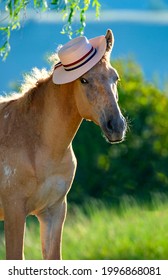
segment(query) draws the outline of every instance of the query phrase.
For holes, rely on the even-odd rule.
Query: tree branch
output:
[[[99,0],[5,0],[3,6],[4,13],[8,13],[0,22],[0,33],[3,33],[2,40],[0,43],[0,55],[4,61],[6,59],[10,51],[10,39],[11,31],[20,28],[22,19],[22,13],[26,13],[27,8],[32,8],[37,11],[44,12],[51,10],[51,9],[62,14],[62,19],[66,19],[68,21],[64,25],[62,29],[63,34],[67,33],[71,39],[73,34],[83,34],[86,24],[86,13],[91,4],[95,9],[95,16],[98,17],[100,12],[100,5]],[[74,18],[76,18],[77,15],[80,24],[79,28],[75,31],[72,26]],[[8,22],[4,24],[4,20]]]

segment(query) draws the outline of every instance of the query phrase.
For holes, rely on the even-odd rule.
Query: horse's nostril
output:
[[[112,131],[113,130],[112,121],[110,119],[107,123],[107,126],[108,130]]]

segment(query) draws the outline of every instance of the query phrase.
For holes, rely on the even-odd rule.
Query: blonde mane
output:
[[[51,69],[49,70],[48,70],[45,68],[39,69],[36,67],[33,68],[30,73],[25,73],[27,74],[23,75],[23,82],[20,87],[20,91],[18,92],[14,92],[3,95],[4,96],[0,95],[0,103],[6,102],[8,101],[15,100],[21,97],[27,93],[29,93],[32,89],[36,88],[39,84],[43,83],[46,79],[50,77],[53,71],[53,69],[54,65],[59,61],[58,57],[57,52],[56,54],[52,54],[49,58],[48,56],[48,61],[51,65]]]
[[[51,72],[46,70],[45,68],[41,69],[41,70],[36,67],[34,68],[33,68],[31,72],[27,74],[24,75],[24,81],[22,85],[21,86],[20,90],[21,94],[23,94],[29,91],[34,88],[39,84],[45,80],[50,76]]]
[[[21,83],[20,91],[18,92],[14,92],[0,96],[0,103],[2,103],[10,101],[15,100],[21,97],[27,93],[29,94],[31,91],[48,78],[50,77],[51,73],[51,71],[48,71],[45,69],[44,68],[40,70],[36,67],[32,69],[31,73],[27,74],[25,74],[23,78],[24,80],[22,85]]]

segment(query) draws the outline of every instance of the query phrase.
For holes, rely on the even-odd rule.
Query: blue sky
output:
[[[108,0],[100,0],[98,1],[102,4],[102,8],[122,9],[137,9],[144,10],[148,9],[153,10],[168,9],[168,0]]]

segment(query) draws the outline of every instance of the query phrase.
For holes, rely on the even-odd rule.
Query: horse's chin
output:
[[[108,143],[113,144],[117,144],[123,142],[125,138],[125,134],[124,133],[120,135],[117,134],[117,136],[114,132],[114,134],[109,134],[102,130],[102,132],[103,136]]]
[[[111,140],[113,141],[109,140],[107,141],[111,144],[115,144],[120,143],[124,141],[124,139],[120,139],[118,140]]]
[[[104,134],[103,135],[104,137],[107,142],[111,144],[116,144],[120,143],[124,141],[124,137],[119,139],[112,139],[107,136]]]

